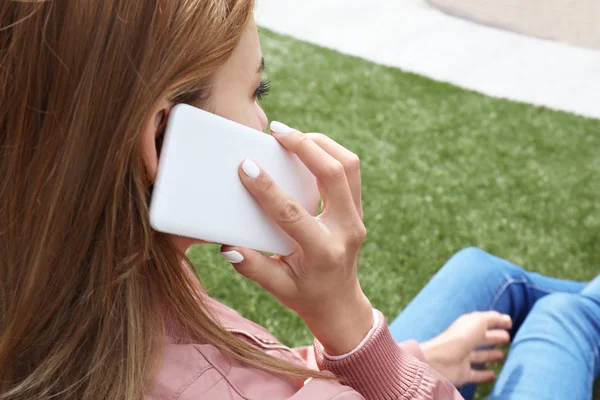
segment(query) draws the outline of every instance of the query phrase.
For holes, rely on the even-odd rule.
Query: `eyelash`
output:
[[[254,95],[256,99],[260,101],[261,100],[270,93],[271,88],[271,84],[270,81],[265,78],[262,78],[259,87],[255,90]]]

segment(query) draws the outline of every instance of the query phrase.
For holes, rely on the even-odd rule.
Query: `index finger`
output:
[[[319,146],[306,135],[296,130],[290,128],[280,123],[272,122],[271,128],[277,140],[288,150],[297,155],[301,161],[322,184],[323,191],[322,195],[329,209],[330,207],[346,215],[357,215],[353,199],[343,165]]]
[[[346,175],[355,206],[360,218],[363,219],[363,212],[361,196],[361,185],[360,162],[358,156],[335,141],[327,136],[319,133],[308,133],[307,135],[320,147],[333,157],[342,163],[345,169]]]
[[[493,329],[487,331],[483,343],[480,345],[484,347],[490,346],[494,346],[509,343],[510,341],[510,335],[507,330],[501,329]]]
[[[305,247],[313,245],[320,240],[320,230],[312,216],[289,195],[279,187],[267,173],[251,160],[247,159],[239,167],[239,175],[244,185],[259,203],[261,207],[278,226],[298,243],[301,247]]]
[[[512,320],[509,315],[500,313],[495,311],[488,311],[483,314],[487,321],[487,325],[488,329],[502,329],[509,330],[512,326]]]

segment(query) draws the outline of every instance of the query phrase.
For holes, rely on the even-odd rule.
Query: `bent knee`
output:
[[[541,338],[549,342],[555,342],[564,344],[571,343],[581,349],[585,349],[585,353],[591,356],[598,349],[600,334],[600,327],[599,323],[600,309],[599,305],[588,297],[575,293],[552,293],[537,301],[517,333],[516,341],[524,341]]]
[[[457,252],[453,255],[451,259],[458,259],[459,261],[472,260],[476,259],[486,258],[491,255],[478,247],[471,246],[462,249]]]
[[[551,293],[538,300],[532,309],[531,314],[541,317],[564,321],[575,320],[579,320],[588,316],[599,316],[600,307],[593,301],[587,297],[576,293]]]
[[[479,275],[480,274],[486,275],[499,273],[506,276],[509,270],[519,269],[515,266],[476,247],[467,247],[454,254],[447,262],[442,269],[448,271],[453,274],[461,274],[465,276]]]

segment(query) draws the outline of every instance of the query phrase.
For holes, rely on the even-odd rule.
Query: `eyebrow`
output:
[[[257,73],[262,73],[265,69],[265,62],[264,57],[261,57],[261,60],[260,65],[257,71]]]

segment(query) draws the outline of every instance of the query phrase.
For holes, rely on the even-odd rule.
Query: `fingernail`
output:
[[[272,121],[270,125],[270,127],[271,131],[277,134],[282,135],[287,134],[293,131],[293,129],[286,125],[280,122],[276,121]]]
[[[503,318],[506,320],[512,320],[511,316],[506,314],[502,316],[504,317]]]
[[[249,177],[253,179],[259,176],[260,172],[260,170],[258,166],[252,160],[248,159],[247,159],[243,162],[242,167],[242,169],[245,174]]]
[[[221,255],[230,262],[234,264],[242,262],[244,259],[243,255],[237,251],[227,251],[225,252],[221,252]]]

